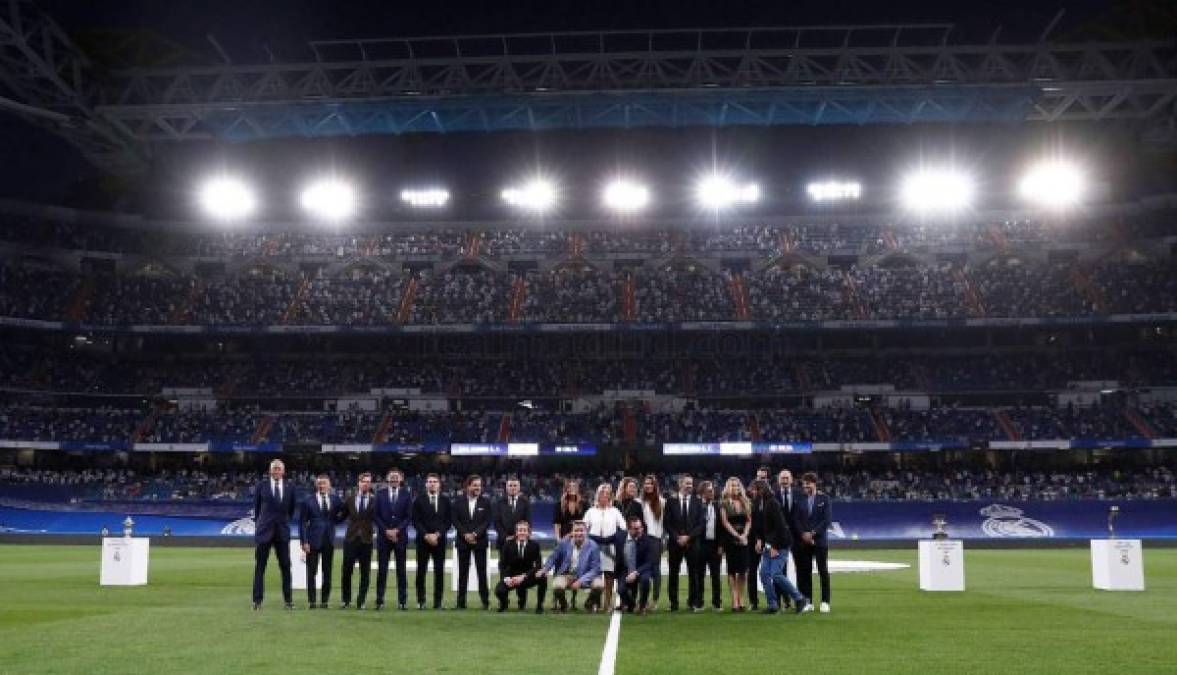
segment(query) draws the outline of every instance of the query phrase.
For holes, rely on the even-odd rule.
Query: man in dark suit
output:
[[[636,609],[643,614],[648,613],[648,600],[654,565],[659,564],[656,554],[656,545],[654,540],[645,534],[643,519],[635,516],[628,521],[626,535],[620,540],[618,560],[616,562],[616,577],[619,589],[619,599],[624,610],[631,613]]]
[[[759,553],[750,550],[748,563],[747,586],[747,592],[751,610],[756,611],[759,607],[757,584],[759,577],[758,571],[760,559]],[[755,479],[749,482],[749,486],[754,480],[770,481],[771,470],[769,466],[763,465],[756,469]],[[749,542],[755,542],[758,538],[757,530],[760,525],[756,519],[752,519],[752,528],[749,533]]]
[[[753,482],[750,494],[753,500],[753,510],[762,520],[762,538],[756,541],[756,549],[761,558],[760,567],[760,579],[763,586],[768,607],[763,611],[768,614],[775,614],[780,611],[778,604],[778,596],[782,594],[791,598],[795,604],[795,613],[801,613],[810,604],[788,578],[784,566],[791,544],[791,535],[780,505],[776,500],[772,489],[767,481],[758,480]]]
[[[664,530],[668,539],[669,559],[669,570],[668,591],[670,598],[670,611],[678,610],[678,589],[679,575],[683,561],[686,561],[688,581],[688,607],[694,611],[702,611],[702,592],[699,586],[698,572],[699,540],[703,533],[705,524],[702,503],[693,493],[693,479],[687,475],[679,479],[679,492],[666,501],[664,517]]]
[[[467,477],[464,483],[464,493],[455,499],[452,511],[456,537],[458,576],[457,609],[466,609],[466,593],[471,557],[473,557],[476,570],[479,595],[484,610],[489,608],[489,596],[487,578],[487,558],[488,534],[491,522],[491,504],[488,498],[482,494],[482,481],[480,477],[472,475]]]
[[[792,546],[789,552],[796,566],[797,562],[796,546],[800,541],[800,534],[796,526],[796,519],[797,505],[801,502],[802,492],[794,486],[793,475],[789,469],[784,469],[777,475],[777,484],[774,495],[781,507],[787,525],[790,530]],[[788,608],[789,602],[787,598],[783,601],[784,606]],[[787,570],[787,561],[785,566]]]
[[[700,598],[702,597],[705,577],[709,572],[711,577],[711,605],[716,612],[721,610],[721,581],[722,543],[721,535],[723,530],[720,518],[719,503],[715,498],[715,490],[712,481],[702,481],[699,488],[704,516],[704,530],[699,539],[699,562],[697,566],[698,578],[696,582]]]
[[[341,578],[342,609],[350,608],[353,568],[358,563],[360,570],[360,581],[356,604],[356,610],[363,610],[369,585],[376,500],[371,488],[372,478],[370,473],[366,472],[360,474],[356,491],[345,499],[341,513],[347,524],[344,542],[343,568]]]
[[[307,592],[310,609],[327,608],[331,589],[335,533],[336,525],[340,517],[341,501],[332,492],[330,480],[324,473],[316,478],[316,493],[303,500],[299,520],[299,537],[305,558],[307,573]],[[322,563],[322,582],[321,593],[318,597],[320,604],[316,606],[316,577],[320,562]]]
[[[384,605],[390,559],[395,556],[398,609],[405,610],[407,602],[407,554],[408,528],[411,523],[412,501],[409,491],[403,484],[403,473],[395,468],[386,472],[387,487],[377,494],[375,515],[378,567],[376,589],[376,609],[381,610]]]
[[[413,503],[413,512],[412,521],[415,526],[417,550],[416,593],[419,610],[425,610],[425,582],[429,564],[431,560],[434,568],[433,601],[433,609],[441,610],[444,587],[444,567],[446,536],[451,524],[451,503],[440,494],[440,479],[437,474],[431,473],[426,476],[425,493],[419,495]]]
[[[255,524],[255,565],[252,596],[254,610],[260,610],[264,595],[264,578],[270,550],[273,549],[280,568],[285,609],[293,609],[289,547],[290,537],[290,521],[295,515],[296,497],[293,485],[284,479],[284,463],[276,458],[269,465],[269,478],[261,481],[255,488],[253,513]]]
[[[812,565],[816,561],[821,587],[821,603],[818,611],[825,613],[830,612],[830,580],[828,568],[828,529],[832,521],[832,509],[829,497],[817,491],[817,475],[809,471],[802,476],[803,497],[795,510],[795,527],[800,533],[800,541],[795,544],[795,549],[798,584],[803,595],[812,598]]]
[[[505,544],[509,542],[515,531],[515,525],[521,521],[531,522],[531,507],[529,499],[521,494],[519,481],[516,477],[512,476],[506,480],[504,497],[497,502],[494,511],[494,526],[497,536],[497,547],[501,554]]]
[[[507,610],[509,591],[515,590],[520,611],[525,608],[528,588],[537,587],[537,603],[535,612],[542,615],[547,586],[547,578],[539,574],[541,567],[540,547],[538,543],[530,540],[530,524],[525,521],[519,521],[514,528],[515,535],[500,550],[499,568],[501,577],[495,589],[499,613]]]

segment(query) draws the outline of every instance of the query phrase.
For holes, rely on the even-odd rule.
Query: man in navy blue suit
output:
[[[390,558],[395,557],[398,610],[405,610],[407,603],[407,571],[406,567],[408,535],[408,528],[411,522],[412,499],[408,489],[403,486],[403,473],[394,467],[386,473],[387,488],[379,492],[377,496],[375,519],[377,541],[378,569],[376,587],[376,610],[384,608],[384,601],[388,578]]]
[[[660,563],[655,554],[655,542],[644,533],[644,522],[642,518],[634,516],[628,523],[626,535],[620,542],[616,576],[619,586],[619,597],[624,611],[632,613],[637,608],[640,613],[645,614],[649,611],[647,606],[654,565]]]
[[[255,489],[253,514],[255,523],[255,565],[252,597],[254,610],[260,610],[264,595],[264,578],[270,550],[274,550],[280,568],[285,608],[293,610],[289,548],[290,534],[290,519],[294,517],[296,502],[294,486],[284,479],[284,463],[277,458],[269,464],[269,478],[261,481]]]
[[[819,611],[827,614],[830,610],[830,580],[828,568],[828,529],[832,521],[832,511],[829,496],[817,491],[817,475],[809,471],[802,476],[803,491],[800,503],[794,508],[796,529],[800,534],[800,541],[796,543],[794,548],[799,590],[806,598],[812,598],[812,567],[816,560],[821,586],[821,602]]]
[[[316,493],[303,500],[299,520],[299,537],[306,562],[309,609],[327,608],[331,589],[335,531],[340,512],[341,502],[331,489],[330,479],[323,473],[316,478]],[[316,605],[316,575],[321,560],[323,569],[321,593],[317,596],[320,604]]]

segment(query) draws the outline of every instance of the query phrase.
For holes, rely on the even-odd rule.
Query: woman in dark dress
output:
[[[745,612],[743,602],[744,583],[748,583],[747,576],[750,547],[751,515],[752,511],[750,501],[746,495],[741,481],[734,476],[725,481],[720,512],[723,529],[726,536],[723,546],[726,556],[729,588],[732,596],[732,612]]]

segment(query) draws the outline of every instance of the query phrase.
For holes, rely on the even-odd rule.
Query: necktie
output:
[[[398,490],[394,488],[391,492],[391,501],[394,505],[397,499]]]
[[[518,547],[520,561],[524,558],[524,546],[523,542],[519,542]]]
[[[626,540],[625,549],[625,556],[627,571],[631,572],[636,570],[636,547],[635,540],[631,538]]]
[[[681,512],[683,517],[686,518],[688,514],[687,509],[687,500],[684,496],[681,499]]]
[[[812,515],[814,503],[814,496],[809,496],[808,501],[807,509],[809,515]]]
[[[438,508],[435,494],[430,496],[431,505],[436,515]]]
[[[328,499],[326,495],[321,495],[321,503],[322,511],[325,515],[329,510]]]
[[[360,501],[360,508],[359,506],[361,512],[365,510],[366,510],[366,494],[362,495],[361,494]]]
[[[788,509],[791,513],[792,509],[792,494],[790,489],[785,491]]]
[[[273,490],[275,494],[278,501],[282,501],[281,483],[278,481],[273,481]]]
[[[511,508],[512,512],[515,510],[516,506],[516,499],[512,496],[510,503]]]

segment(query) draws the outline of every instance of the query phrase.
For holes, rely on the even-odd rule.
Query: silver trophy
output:
[[[948,534],[946,530],[946,525],[947,523],[945,514],[941,513],[937,513],[933,515],[932,523],[934,527],[932,538],[939,540],[948,538]]]
[[[1113,505],[1109,507],[1107,521],[1108,535],[1110,540],[1115,538],[1115,521],[1121,511],[1118,505]]]
[[[134,522],[129,514],[123,522],[123,530],[124,538],[131,539],[132,537]]]

